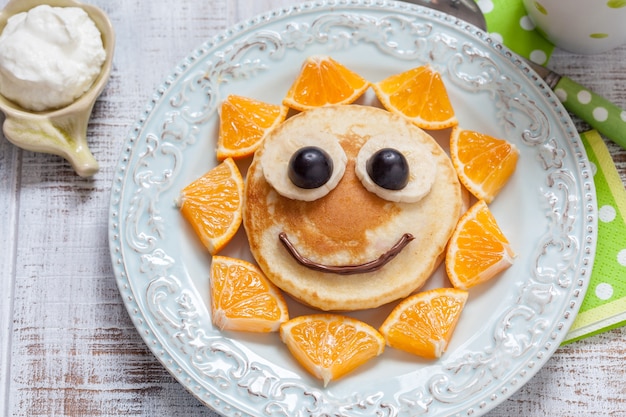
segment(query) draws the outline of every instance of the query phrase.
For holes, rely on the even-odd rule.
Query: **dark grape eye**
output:
[[[333,163],[331,157],[323,150],[314,146],[307,146],[300,149],[293,154],[289,162],[288,176],[292,183],[298,187],[305,189],[313,189],[318,188],[327,183],[331,177],[333,170]]]
[[[263,141],[263,145],[260,151],[260,162],[265,180],[275,189],[277,193],[286,198],[302,201],[314,201],[325,196],[335,188],[343,177],[348,160],[347,156],[339,141],[338,137],[332,133],[323,130],[315,131],[313,135],[302,132],[298,129],[286,129],[275,135],[270,135]]]
[[[429,193],[437,175],[437,165],[430,146],[428,145],[431,138],[424,132],[413,132],[397,131],[391,137],[388,133],[372,136],[360,149],[355,162],[356,175],[367,190],[381,198],[391,202],[414,203],[419,201]]]
[[[367,161],[366,167],[367,173],[373,182],[384,189],[393,190],[401,190],[408,184],[409,178],[409,167],[405,156],[397,150],[390,148],[383,148],[374,153]]]

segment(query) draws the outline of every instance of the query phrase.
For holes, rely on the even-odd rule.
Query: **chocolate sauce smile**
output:
[[[323,272],[345,275],[373,272],[381,268],[401,252],[403,248],[407,246],[414,238],[413,234],[406,233],[386,252],[376,259],[362,264],[334,266],[335,265],[326,265],[315,262],[301,255],[290,241],[286,233],[282,231],[279,235],[279,239],[284,246],[297,262],[310,269]]]

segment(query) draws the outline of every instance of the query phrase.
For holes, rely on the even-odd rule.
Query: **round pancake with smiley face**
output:
[[[398,116],[374,107],[355,105],[344,105],[319,108],[300,113],[288,119],[270,133],[256,153],[247,174],[243,210],[243,221],[253,256],[268,278],[283,290],[302,303],[326,311],[349,311],[376,307],[407,296],[422,286],[440,262],[446,245],[459,218],[463,205],[461,186],[449,157],[430,135]]]

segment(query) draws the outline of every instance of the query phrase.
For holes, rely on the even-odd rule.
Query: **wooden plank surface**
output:
[[[146,347],[129,318],[116,286],[108,251],[108,215],[110,187],[122,144],[156,87],[185,55],[204,41],[237,22],[267,10],[294,3],[286,0],[214,0],[201,2],[190,0],[94,0],[112,19],[118,38],[111,81],[96,105],[89,127],[90,146],[102,168],[91,180],[77,177],[62,158],[20,150],[0,137],[0,235],[4,236],[0,249],[0,416],[216,416],[173,379]],[[618,329],[559,349],[535,377],[508,400],[490,413],[488,417],[521,416],[626,416],[626,331]],[[556,52],[551,65],[626,108],[626,47],[600,56],[588,57]],[[610,145],[622,178],[626,181],[626,151]],[[576,119],[580,131],[586,126]]]

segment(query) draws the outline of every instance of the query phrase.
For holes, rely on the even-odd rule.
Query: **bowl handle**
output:
[[[75,171],[82,177],[90,177],[98,171],[99,165],[88,147],[86,138],[88,121],[90,116],[90,111],[85,112],[65,113],[53,116],[32,118],[13,113],[6,114],[3,130],[7,139],[17,146],[27,150],[58,155],[69,161]]]

